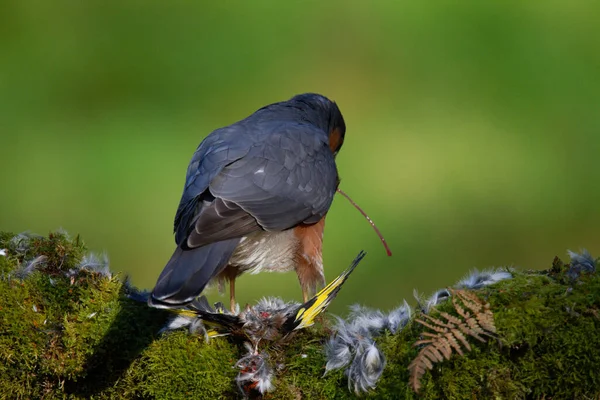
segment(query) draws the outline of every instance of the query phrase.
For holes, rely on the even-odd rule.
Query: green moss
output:
[[[323,345],[324,341],[329,337],[330,330],[320,325],[314,328],[298,332],[286,342],[280,346],[280,349],[268,352],[275,355],[272,363],[279,367],[278,378],[275,384],[277,389],[267,397],[275,399],[334,399],[351,398],[342,371],[336,371],[325,374],[325,359]]]
[[[163,335],[157,334],[169,315],[127,298],[127,286],[118,278],[83,270],[73,273],[86,250],[79,238],[71,240],[65,234],[51,234],[48,238],[16,236],[0,232],[0,248],[8,249],[8,255],[0,257],[0,397],[21,398],[84,398],[215,399],[240,397],[234,379],[238,372],[234,364],[246,352],[241,344],[226,338],[213,339],[208,345],[202,337],[193,336],[182,330]],[[377,338],[377,344],[387,358],[387,365],[376,389],[364,396],[377,399],[420,398],[579,398],[600,396],[600,382],[600,279],[598,275],[583,276],[578,282],[572,282],[563,275],[568,267],[557,259],[548,273],[518,272],[513,278],[476,292],[490,303],[498,330],[497,338],[484,343],[472,343],[473,351],[437,364],[423,376],[421,392],[418,396],[409,388],[408,364],[419,352],[412,344],[421,336],[423,326],[412,323],[396,335],[387,333]],[[338,399],[353,398],[343,371],[331,371],[325,375],[323,344],[332,331],[325,320],[324,325],[299,332],[284,342],[265,347],[271,365],[276,372],[275,391],[264,397],[275,399]],[[46,260],[33,271],[23,272],[27,263],[42,254]],[[453,312],[451,301],[438,306],[438,311]]]
[[[472,341],[473,350],[460,357],[455,354],[450,360],[435,365],[434,369],[423,377],[420,398],[432,399],[443,398],[542,398],[552,396],[558,398],[571,398],[594,397],[600,395],[600,377],[596,372],[600,365],[600,313],[600,280],[597,275],[585,277],[567,286],[545,275],[537,273],[516,273],[514,279],[503,281],[493,286],[478,291],[479,296],[489,302],[494,313],[498,334],[498,340],[490,339],[485,345]],[[408,373],[405,367],[418,354],[411,344],[417,341],[422,328],[412,322],[404,331],[397,335],[387,335],[379,338],[379,345],[388,358],[388,364],[376,391],[372,396],[376,398],[416,398],[408,387]],[[452,302],[446,302],[437,309],[452,313]]]
[[[234,397],[237,392],[234,382],[234,378],[237,372],[233,367],[239,355],[237,348],[225,340],[215,340],[206,345],[204,338],[189,335],[184,330],[168,334],[151,344],[131,368],[130,373],[121,386],[146,397],[161,399],[221,399]]]

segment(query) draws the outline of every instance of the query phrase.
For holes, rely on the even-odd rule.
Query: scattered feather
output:
[[[377,334],[387,325],[387,317],[379,310],[373,310],[356,304],[351,306],[351,310],[349,318],[357,331],[369,332],[371,334]]]
[[[386,328],[393,334],[404,328],[408,323],[412,314],[411,309],[405,299],[403,305],[393,310],[389,313],[387,317]]]
[[[38,267],[42,265],[47,261],[47,257],[45,255],[41,255],[27,262],[24,267],[16,269],[14,273],[15,277],[19,279],[24,279],[34,272]]]
[[[126,293],[127,297],[133,300],[145,303],[147,303],[150,295],[150,292],[146,290],[142,291],[134,290],[130,290]]]
[[[103,253],[99,256],[93,253],[87,253],[83,258],[77,267],[82,270],[86,270],[91,272],[96,273],[109,278],[112,276],[109,266],[109,259],[107,254]]]
[[[248,396],[254,391],[258,391],[261,395],[274,390],[273,379],[273,371],[267,362],[268,356],[266,353],[259,353],[246,343],[246,347],[250,350],[248,354],[237,361],[235,365],[240,371],[236,378],[236,382],[243,395]]]
[[[269,340],[273,340],[282,335],[281,329],[289,318],[299,307],[301,303],[293,302],[285,302],[281,299],[272,297],[263,298],[254,306],[248,308],[238,315],[242,323],[243,328],[249,335],[252,342],[257,342],[263,339]]]
[[[24,254],[30,249],[31,243],[31,239],[37,237],[28,232],[24,232],[19,234],[18,234],[13,237],[10,242],[10,248],[20,255]]]
[[[355,347],[351,347],[351,343],[349,343],[340,338],[340,332],[338,329],[338,334],[330,338],[325,345],[325,352],[327,361],[325,374],[331,370],[339,369],[349,364],[356,352]]]
[[[568,249],[568,255],[570,256],[571,260],[570,266],[566,274],[569,279],[575,280],[579,278],[582,273],[594,273],[596,270],[596,262],[587,250],[583,249],[580,253],[576,253]]]
[[[446,289],[440,289],[433,293],[431,297],[430,298],[426,300],[426,302],[424,306],[424,313],[429,313],[429,312],[432,308],[445,301],[450,297],[450,292]]]
[[[185,327],[189,327],[192,323],[193,317],[188,316],[184,315],[177,315],[170,319],[167,323],[158,333],[163,333],[167,331],[176,330]]]
[[[475,269],[462,279],[456,284],[456,288],[466,289],[470,289],[472,290],[481,288],[498,282],[503,280],[512,278],[512,274],[508,271],[500,269],[494,269],[479,271]]]
[[[345,372],[348,378],[348,387],[357,394],[374,388],[383,371],[385,364],[385,358],[376,346],[373,338],[380,335],[387,329],[393,333],[397,333],[406,326],[410,318],[411,310],[405,300],[403,305],[386,314],[379,310],[374,310],[357,305],[352,306],[348,321],[338,318],[335,325],[335,334],[326,342],[325,349],[326,360],[325,373],[331,370],[338,369],[350,365]]]
[[[354,391],[357,395],[367,391],[375,387],[377,382],[382,375],[385,365],[385,358],[374,342],[371,338],[365,338],[361,340],[356,356],[346,373],[348,377],[348,383],[349,389]]]

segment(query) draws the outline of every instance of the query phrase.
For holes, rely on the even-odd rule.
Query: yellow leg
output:
[[[235,278],[231,278],[233,279],[230,279],[230,309],[232,313],[235,313],[236,308],[235,293]]]

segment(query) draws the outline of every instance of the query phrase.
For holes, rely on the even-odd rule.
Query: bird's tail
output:
[[[179,245],[163,270],[148,300],[150,306],[158,308],[179,308],[193,301],[202,291],[207,284],[225,267],[240,239],[237,238],[214,243],[193,249],[182,249]]]

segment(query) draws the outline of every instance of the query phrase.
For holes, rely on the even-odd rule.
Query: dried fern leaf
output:
[[[444,336],[440,336],[438,341],[434,342],[432,345],[443,355],[445,359],[449,360],[452,353],[452,349],[449,343],[447,338]]]
[[[487,332],[496,333],[496,329],[494,321],[493,314],[489,308],[489,304],[486,304],[486,308],[484,313],[478,314],[476,316],[477,320],[482,328]]]
[[[423,331],[422,335],[427,338],[416,341],[413,346],[425,345],[408,367],[410,371],[410,385],[417,394],[421,386],[420,379],[428,369],[432,370],[435,363],[450,359],[453,351],[462,356],[464,352],[463,348],[470,352],[471,346],[466,338],[472,337],[482,342],[487,342],[484,337],[496,332],[493,316],[489,303],[485,303],[480,299],[474,293],[462,290],[450,290],[452,297],[452,303],[458,316],[453,315],[446,312],[440,312],[440,316],[446,321],[427,314],[422,315],[423,319],[416,319],[416,321],[432,332]]]
[[[423,337],[424,336],[433,338],[437,338],[439,335],[444,334],[450,330],[448,328],[444,328],[444,332],[436,333],[424,332],[426,331],[422,332]]]
[[[421,386],[420,381],[421,377],[426,373],[427,367],[425,363],[423,363],[421,356],[421,351],[418,356],[409,364],[408,368],[410,372],[409,383],[412,389],[417,393],[418,393]]]
[[[459,318],[449,314],[445,312],[440,312],[440,315],[447,319],[449,323],[453,325],[451,328],[453,328],[463,323],[463,321]]]
[[[425,314],[423,316],[430,321],[435,325],[439,327],[443,327],[450,328],[452,327],[446,322],[440,319],[432,317],[432,316]]]
[[[455,291],[455,292],[462,302],[464,306],[471,310],[474,314],[480,313],[483,307],[483,302],[472,292],[461,290]]]
[[[456,337],[454,333],[450,331],[445,334],[446,339],[450,346],[455,349],[457,353],[462,357],[463,353],[459,343],[457,342]]]
[[[466,323],[457,318],[442,311],[440,314],[451,321],[454,325],[454,329],[458,329],[466,335],[473,337],[482,342],[485,342],[485,339],[479,335],[485,333],[477,324],[476,320],[472,319],[475,323],[475,327],[471,327],[468,323],[468,319]]]
[[[467,340],[465,336],[460,330],[456,329],[451,331],[454,337],[458,339],[468,351],[471,351],[471,347]]]
[[[452,300],[454,307],[458,314],[464,318],[468,318],[470,315],[460,304],[456,296],[452,296]]]
[[[468,319],[467,318],[466,323],[469,327],[471,329],[475,332],[480,335],[485,335],[486,333],[484,329],[482,328],[474,317],[472,317]],[[472,336],[476,337],[475,335]]]
[[[434,341],[430,339],[427,340],[419,340],[413,344],[413,347],[416,347],[425,344],[429,345],[430,344]]]
[[[434,345],[429,345],[431,346],[428,346],[423,349],[424,353],[424,354],[432,363],[439,362],[443,361],[444,357]],[[434,366],[432,365],[428,368],[430,369]]]
[[[420,319],[415,319],[415,321],[428,328],[434,331],[441,333],[445,332],[444,327],[445,329],[445,325],[440,326],[436,326],[435,323],[439,322],[440,324],[444,324],[441,321],[437,320],[426,315],[422,315],[432,320],[434,323],[433,325],[427,322]]]

